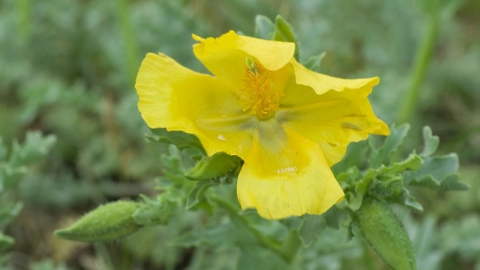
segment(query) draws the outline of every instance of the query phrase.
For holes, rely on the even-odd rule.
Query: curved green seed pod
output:
[[[242,160],[236,156],[231,156],[222,152],[220,152],[208,157],[205,157],[198,162],[192,169],[185,173],[185,177],[191,180],[204,180],[215,179],[226,175],[232,173],[242,164]]]
[[[57,237],[75,241],[88,242],[98,242],[115,240],[129,235],[135,232],[141,227],[134,220],[132,216],[141,204],[129,201],[118,201],[103,205],[88,213],[81,218],[69,227],[55,231],[54,234]]]
[[[377,253],[392,269],[399,270],[416,270],[416,264],[414,252],[409,236],[398,219],[388,206],[384,203],[374,199],[366,197],[363,201],[361,208],[356,213],[356,220],[354,229],[357,235],[359,229],[364,237]]]

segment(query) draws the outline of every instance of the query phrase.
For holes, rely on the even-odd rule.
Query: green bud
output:
[[[238,167],[242,164],[242,160],[236,156],[231,156],[223,152],[219,152],[209,157],[205,157],[198,162],[192,169],[185,173],[186,177],[191,180],[203,180],[216,179],[221,177],[235,172]]]
[[[90,242],[110,241],[125,237],[135,232],[141,227],[134,220],[132,216],[141,205],[138,203],[130,201],[118,201],[103,205],[85,215],[72,225],[67,228],[55,231],[54,234],[57,237],[75,241]]]
[[[407,233],[395,215],[386,204],[371,198],[365,196],[360,210],[356,212],[356,219],[354,225],[354,231],[357,235],[361,233],[368,242],[382,259],[385,262],[393,269],[404,270],[416,269],[415,256],[411,242]]]

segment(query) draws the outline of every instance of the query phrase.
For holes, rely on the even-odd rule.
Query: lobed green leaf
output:
[[[428,157],[434,154],[436,151],[438,147],[439,143],[439,138],[438,136],[434,136],[433,137],[431,128],[428,125],[423,128],[424,148],[420,156],[424,157]]]
[[[56,142],[56,137],[52,135],[44,136],[39,132],[28,132],[24,143],[20,144],[16,141],[14,142],[9,161],[10,166],[15,167],[25,166],[39,161],[44,158]]]

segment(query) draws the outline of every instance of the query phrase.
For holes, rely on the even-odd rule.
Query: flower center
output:
[[[243,111],[251,110],[255,114],[257,118],[263,120],[271,118],[275,113],[276,108],[279,106],[279,101],[282,94],[277,91],[272,87],[274,79],[273,72],[265,69],[261,64],[257,63],[249,56],[246,60],[247,67],[245,69],[243,82],[244,82],[243,88],[240,89],[239,94],[240,100],[243,106],[244,106]]]

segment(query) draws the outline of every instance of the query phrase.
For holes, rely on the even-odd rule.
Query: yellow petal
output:
[[[306,139],[290,128],[283,128],[277,120],[272,119],[261,123],[255,135],[252,147],[238,178],[237,193],[242,209],[256,208],[260,216],[269,219],[279,219],[291,216],[300,216],[304,214],[322,214],[334,204],[343,198],[343,192],[333,175],[319,145]]]
[[[330,166],[341,160],[346,151],[346,147],[350,142],[354,142],[366,139],[370,134],[389,135],[389,130],[387,125],[376,117],[368,100],[367,96],[371,91],[372,86],[368,83],[361,87],[353,89],[349,88],[345,88],[340,91],[329,91],[322,94],[317,94],[312,88],[302,85],[297,85],[293,78],[287,84],[281,103],[282,109],[278,112],[276,117],[285,125],[295,130],[304,136],[320,145]],[[318,89],[322,87],[317,86]]]
[[[205,66],[205,67],[217,77],[233,86],[242,85],[243,76],[246,66],[246,58],[253,57],[265,68],[272,71],[278,70],[284,66],[292,59],[295,48],[294,43],[282,42],[265,40],[244,36],[238,36],[235,32],[231,31],[218,38],[210,38],[204,39],[194,36],[194,38],[201,43],[194,45],[194,51],[195,55]]]
[[[253,117],[244,113],[242,107],[234,93],[218,79],[211,76],[194,72],[182,66],[164,54],[148,54],[142,63],[136,82],[136,87],[139,98],[139,109],[148,126],[152,128],[166,128],[170,130],[178,130],[197,135],[205,148],[210,155],[222,151],[226,153],[243,157],[248,153],[252,138],[250,130],[254,128],[256,121]]]
[[[328,92],[329,90],[333,90],[339,92],[343,91],[347,89],[371,89],[380,82],[378,77],[371,78],[357,79],[343,79],[330,76],[315,72],[308,69],[302,65],[297,62],[293,57],[291,63],[294,69],[297,84],[308,86],[312,88],[318,95]]]

